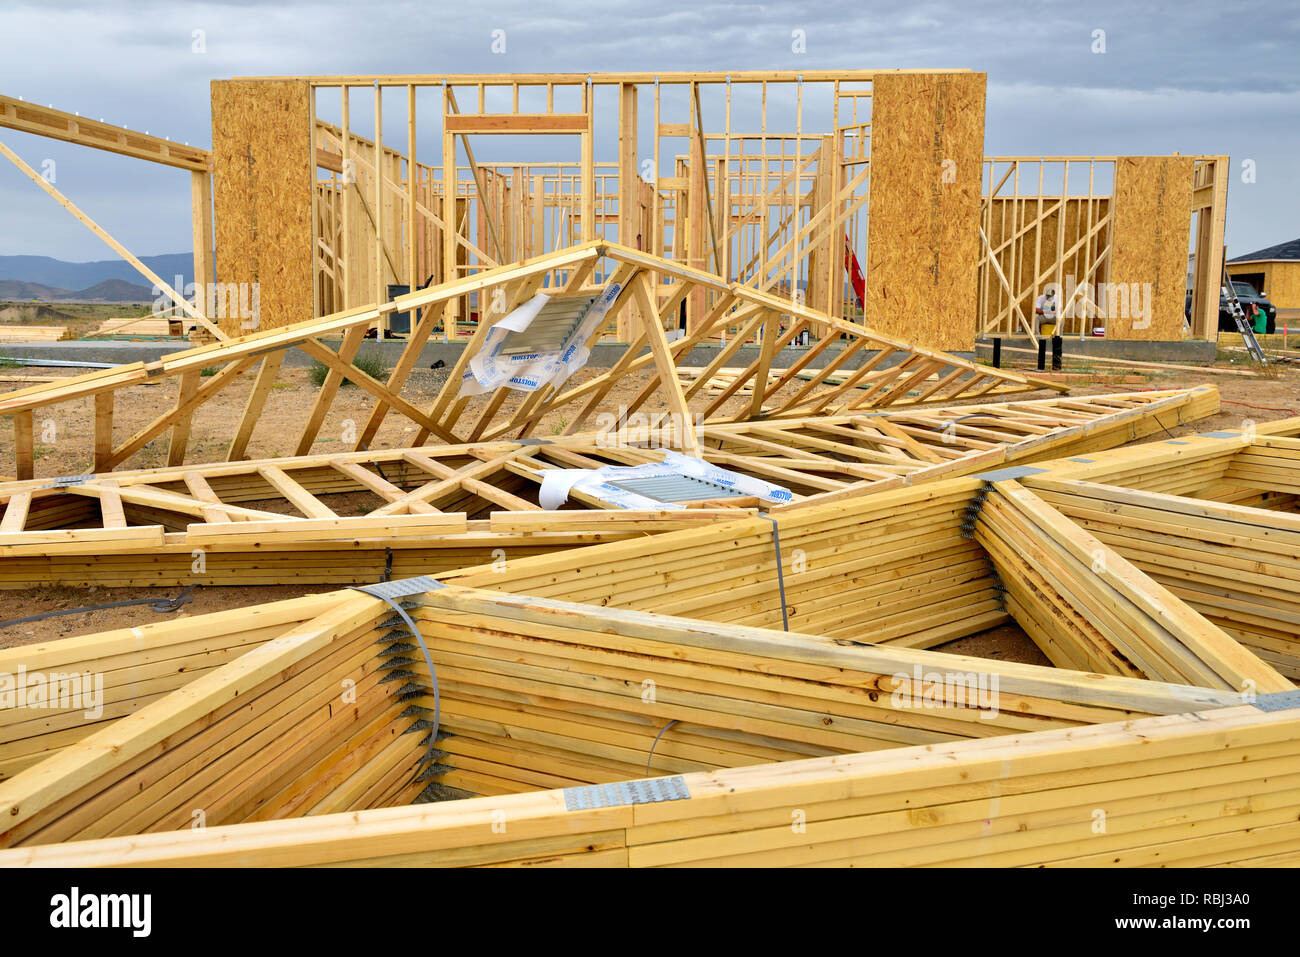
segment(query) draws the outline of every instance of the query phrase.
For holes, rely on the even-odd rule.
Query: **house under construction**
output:
[[[1064,291],[1060,334],[1198,355],[1216,339],[1227,157],[1004,157],[984,155],[985,75],[964,70],[249,78],[212,83],[213,150],[193,149],[0,96],[0,124],[190,171],[194,191],[195,294],[160,284],[197,339],[188,349],[0,394],[14,431],[0,492],[0,589],[38,584],[339,586],[275,603],[0,650],[0,725],[0,865],[513,865],[517,866],[1134,865],[1296,864],[1300,855],[1300,458],[1300,418],[1174,439],[1167,432],[1218,412],[1214,386],[1070,396],[1069,381],[976,362],[976,340],[1038,337],[1033,302],[1048,283]],[[85,471],[43,475],[33,435],[49,414],[79,418]],[[956,653],[950,644],[1003,626],[1021,630],[1045,663],[1025,664]],[[297,352],[324,365],[323,381],[306,409],[272,417],[277,385]],[[414,393],[410,378],[439,344],[453,359],[432,400]],[[129,251],[4,145],[40,187],[159,283]],[[380,378],[355,365],[368,339],[390,348],[396,363]],[[93,710],[53,676],[99,676]],[[122,408],[143,393],[151,420],[124,430]],[[360,422],[339,407],[345,381],[369,403]],[[234,394],[241,413],[215,425],[203,415]],[[345,452],[312,451],[322,433],[349,435]],[[141,464],[145,448],[163,449],[165,465]]]

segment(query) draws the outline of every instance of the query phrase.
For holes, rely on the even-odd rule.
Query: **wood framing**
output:
[[[596,410],[595,398],[626,373],[644,370],[648,379],[639,397],[619,414],[631,415],[656,394],[679,416],[678,447],[692,449],[691,430],[699,421],[800,418],[811,413],[836,414],[1026,392],[1041,388],[1067,392],[1068,386],[986,366],[880,334],[765,293],[613,244],[589,243],[403,295],[380,306],[339,312],[323,319],[252,333],[224,342],[170,354],[156,362],[132,364],[16,391],[0,397],[0,413],[19,413],[150,381],[176,380],[176,407],[112,451],[103,467],[117,467],[200,404],[260,367],[272,374],[275,358],[294,346],[328,366],[338,378],[345,376],[376,400],[375,416],[402,415],[418,428],[402,437],[403,444],[424,445],[429,436],[450,443],[530,436],[542,418],[559,410],[577,414],[566,424],[570,432],[581,431]],[[624,347],[624,358],[579,382],[575,376],[535,385],[530,393],[518,393],[507,383],[499,386],[471,425],[464,420],[470,397],[460,394],[469,363],[482,352],[490,329],[539,291],[554,299],[590,302],[608,289],[613,297],[605,319],[571,348],[592,347],[604,329],[617,325],[619,312],[638,299],[643,337]],[[482,319],[434,403],[425,411],[401,396],[405,372],[380,383],[350,362],[366,330],[393,312],[443,309],[471,294],[494,297],[499,293],[504,308]],[[757,355],[721,396],[697,400],[703,410],[686,408],[694,382],[676,368],[682,356],[737,319],[765,322],[769,337]],[[801,331],[820,328],[830,359],[814,382],[798,380],[795,367],[778,371],[771,362]],[[666,326],[674,319],[675,305],[696,290],[717,303],[692,334],[668,342]],[[269,381],[261,378],[231,448],[241,452],[257,420]],[[672,279],[676,298],[656,315],[650,306],[648,284],[652,275]],[[425,321],[408,342],[396,368],[409,371],[433,326]],[[300,432],[300,451],[319,427],[332,396],[327,388]],[[582,280],[603,261],[606,285],[585,287]],[[217,372],[191,390],[185,376],[210,367]],[[762,394],[727,405],[729,398],[747,384]],[[828,373],[850,359],[852,374],[834,380]],[[320,340],[335,334],[344,338],[333,349]],[[517,409],[504,404],[511,397],[521,400]],[[369,427],[358,444],[371,441]],[[810,349],[799,365],[815,358]]]
[[[117,472],[59,484],[37,481],[0,484],[0,587],[24,587],[35,581],[109,585],[254,584],[276,582],[362,584],[387,574],[435,573],[490,561],[499,549],[513,557],[633,538],[749,515],[770,502],[697,500],[684,510],[629,511],[579,491],[560,512],[541,509],[538,492],[546,470],[660,463],[677,430],[648,422],[609,431],[522,444],[508,441]],[[1213,388],[1094,397],[1087,402],[1053,399],[701,427],[698,452],[705,462],[788,489],[791,503],[842,500],[939,480],[1002,464],[1096,451],[1213,413],[1219,404]],[[112,527],[101,507],[109,495],[122,506],[121,521]],[[193,568],[196,549],[205,555],[201,573]]]
[[[212,169],[212,156],[208,150],[175,142],[89,118],[0,94],[0,127],[47,137],[195,172],[206,173]]]
[[[1108,316],[1107,333],[1110,338],[1175,341],[1181,338],[1185,322],[1184,307],[1188,267],[1187,253],[1189,240],[1195,159],[1191,157],[1122,157],[1117,161],[1115,172],[1113,262],[1111,268],[1112,281],[1129,291],[1129,308],[1115,310]],[[1144,308],[1135,308],[1132,297],[1140,292]]]
[[[1239,433],[1210,433],[831,500],[811,496],[758,518],[713,516],[699,526],[394,583],[394,598],[421,634],[433,671],[387,600],[348,590],[187,620],[0,651],[0,669],[104,674],[102,707],[87,715],[63,699],[0,710],[0,865],[543,864],[654,865],[1239,863],[1300,855],[1293,814],[1300,774],[1293,637],[1275,626],[1295,616],[1282,597],[1297,590],[1289,519],[1300,506],[1300,419]],[[931,648],[1014,619],[1056,667],[964,658]],[[260,465],[255,472],[310,517],[325,505],[286,465]],[[766,442],[765,424],[732,425],[701,433],[704,445]],[[186,487],[229,515],[246,511],[192,470]],[[873,417],[881,438],[913,438],[893,414]],[[1217,583],[1241,575],[1247,564],[1252,582],[1225,605]],[[968,423],[1005,413],[1026,427],[1025,413],[986,405]],[[371,475],[365,484],[408,504],[417,500]],[[355,707],[332,707],[340,682],[356,689]],[[488,837],[491,813],[507,814],[507,834]],[[1040,416],[1081,403],[1060,399],[1035,404]],[[806,809],[806,829],[789,828],[790,806]],[[642,786],[669,792],[649,804],[633,797]],[[1107,829],[1093,829],[1092,808],[1107,806]],[[124,504],[139,493],[125,481],[113,488]],[[190,829],[193,808],[203,808],[209,826]],[[568,441],[552,448],[563,459],[579,449]],[[12,501],[25,516],[32,492]],[[810,438],[811,419],[790,434]]]
[[[142,275],[171,298],[178,308],[219,338],[225,337],[207,318],[206,292],[213,281],[213,240],[211,220],[211,190],[213,158],[209,151],[55,109],[0,95],[0,128],[8,128],[186,170],[191,173],[193,232],[194,282],[201,292],[193,305],[145,266],[105,230],[53,187],[52,182],[38,176],[7,147],[0,143],[0,148],[12,162]]]
[[[349,591],[261,609],[262,643],[250,650],[227,616],[204,625],[212,647],[236,652],[174,691],[142,703],[132,697],[140,663],[111,657],[124,634],[57,642],[42,652],[47,666],[94,654],[113,671],[116,702],[136,701],[134,713],[54,738],[9,722],[4,747],[16,774],[0,783],[3,865],[544,864],[647,866],[683,864],[932,863],[1224,863],[1295,851],[1296,709],[1261,710],[1229,692],[915,651],[843,644],[818,636],[730,626],[456,587],[409,591],[404,605],[434,654],[442,699],[436,726],[430,719],[430,673],[396,644],[410,639],[385,601]],[[602,785],[646,778],[668,792],[652,803],[602,794]],[[358,705],[332,716],[327,704],[341,676],[353,676]],[[175,661],[190,650],[173,642],[174,623],[154,635]],[[1098,837],[1090,810],[1106,805],[1109,825]],[[805,808],[807,827],[790,828],[790,807]],[[188,827],[194,807],[204,807],[208,827]],[[415,796],[433,806],[395,807]],[[647,680],[657,688],[649,703],[640,690]]]
[[[314,167],[311,146],[311,89],[304,81],[250,84],[237,81],[212,81],[212,122],[217,270],[222,286],[216,315],[223,330],[234,337],[299,322],[313,316],[313,253],[312,214]]]
[[[1227,187],[1226,156],[1125,157],[1105,156],[995,156],[985,158],[984,197],[980,213],[981,256],[978,299],[980,336],[1023,336],[1036,341],[1038,329],[1034,313],[1037,297],[1055,285],[1059,299],[1057,334],[1080,336],[1103,334],[1115,339],[1183,340],[1185,291],[1194,297],[1186,336],[1196,339],[1215,338]],[[1180,258],[1195,213],[1196,219],[1191,267]]]
[[[973,349],[979,235],[971,228],[979,215],[986,76],[977,74],[913,74],[878,77],[873,84],[871,124],[871,186],[866,315],[880,331],[952,351]]]

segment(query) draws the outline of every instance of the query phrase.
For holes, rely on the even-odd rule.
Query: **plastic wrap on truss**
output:
[[[526,335],[532,327],[546,321],[551,297],[541,292],[514,310],[490,329],[481,348],[470,360],[461,381],[460,396],[472,396],[494,391],[501,387],[531,393],[549,384],[560,385],[587,363],[590,353],[587,343],[614,303],[621,289],[620,284],[610,283],[601,295],[588,304],[584,314],[574,322],[557,348],[546,341],[540,348],[528,348]],[[555,300],[555,306],[560,306],[572,300]],[[516,349],[522,339],[526,347],[522,350]]]
[[[557,509],[567,500],[572,490],[576,489],[615,507],[626,509],[679,509],[687,507],[682,502],[730,497],[755,497],[774,504],[784,504],[792,501],[792,493],[785,488],[716,466],[696,458],[666,450],[664,462],[633,466],[608,466],[597,469],[551,469],[543,471],[538,500],[544,509]],[[674,490],[683,493],[680,498],[671,494]],[[655,495],[654,488],[663,490]]]

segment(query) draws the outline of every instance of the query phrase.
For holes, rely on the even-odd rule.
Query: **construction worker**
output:
[[[1046,292],[1037,298],[1035,306],[1035,319],[1038,335],[1054,335],[1057,323],[1057,306],[1056,291],[1055,287],[1049,287]]]
[[[1266,314],[1258,303],[1251,303],[1249,319],[1253,329],[1256,334],[1265,334],[1267,331],[1267,321]]]

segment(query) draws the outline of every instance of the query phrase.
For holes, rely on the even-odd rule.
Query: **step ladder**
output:
[[[1256,337],[1252,326],[1245,314],[1229,278],[1225,275],[1221,283],[1221,288],[1225,295],[1228,310],[1233,319],[1238,330],[1242,336],[1248,353],[1256,362],[1265,363],[1269,361]]]

